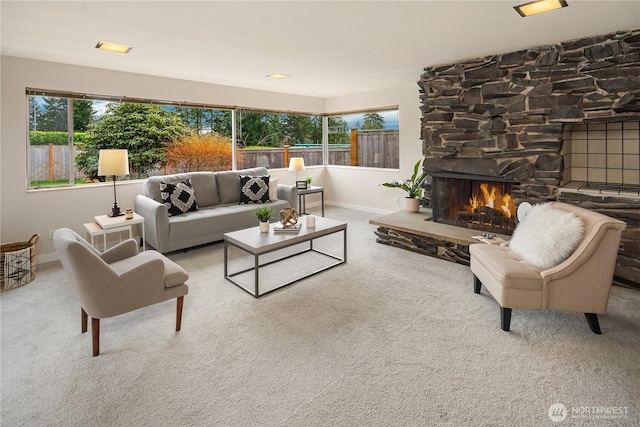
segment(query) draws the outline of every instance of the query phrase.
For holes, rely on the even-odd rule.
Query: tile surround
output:
[[[613,184],[640,185],[640,122],[625,122],[621,123],[604,123],[575,125],[566,131],[563,149],[565,163],[565,182],[578,181],[599,182]]]

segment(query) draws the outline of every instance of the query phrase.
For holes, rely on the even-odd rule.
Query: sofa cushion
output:
[[[233,203],[231,204],[221,204],[214,207],[203,208],[196,211],[169,218],[169,239],[173,241],[198,239],[205,235],[214,235],[219,234],[219,241],[224,237],[220,234],[248,227],[257,226],[258,222],[254,215],[255,205]],[[277,212],[290,206],[287,200],[279,200],[268,205]]]
[[[195,192],[191,184],[191,180],[188,179],[177,183],[172,183],[160,182],[159,187],[162,200],[168,210],[169,216],[179,215],[190,211],[194,211],[198,209]]]
[[[267,203],[270,201],[269,196],[269,176],[259,176],[255,177],[246,175],[240,175],[240,204],[261,203]]]
[[[143,191],[145,195],[160,203],[164,203],[160,194],[159,182],[175,183],[191,179],[191,183],[195,193],[199,207],[205,207],[219,204],[216,176],[214,172],[191,172],[189,173],[184,173],[160,176],[153,176],[148,178],[145,182],[143,187]]]
[[[274,201],[278,200],[277,188],[278,186],[278,178],[271,178],[270,176],[269,183],[269,199],[270,201]]]
[[[519,255],[526,261],[543,269],[549,269],[561,263],[571,255],[583,239],[584,233],[584,225],[582,219],[572,212],[556,209],[550,204],[538,204],[529,209],[525,217],[516,227],[509,245],[512,251]]]
[[[240,175],[259,176],[268,175],[267,169],[263,167],[258,167],[256,168],[246,169],[234,171],[227,171],[217,172],[215,176],[217,183],[219,202],[222,204],[234,203],[238,204],[240,201]]]

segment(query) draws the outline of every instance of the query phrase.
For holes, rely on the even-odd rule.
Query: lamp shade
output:
[[[290,159],[289,170],[290,171],[294,171],[296,172],[305,170],[304,159],[305,158],[298,157],[294,157]]]
[[[126,149],[102,149],[99,151],[99,155],[98,176],[112,176],[125,175],[129,174],[128,153]]]

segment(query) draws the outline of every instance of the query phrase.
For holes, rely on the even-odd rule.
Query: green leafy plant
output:
[[[305,179],[307,183],[307,184],[311,184],[312,178],[311,176],[307,176]]]
[[[429,174],[426,170],[418,176],[420,165],[423,160],[419,160],[414,167],[413,174],[410,179],[387,182],[382,184],[383,186],[391,188],[399,188],[406,191],[409,198],[417,198],[422,199],[424,195],[424,190],[423,185]]]
[[[261,222],[268,222],[272,215],[273,215],[273,211],[270,207],[266,206],[264,206],[255,210],[253,214]]]

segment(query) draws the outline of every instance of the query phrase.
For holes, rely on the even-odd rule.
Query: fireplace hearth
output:
[[[501,178],[454,173],[431,173],[431,184],[432,192],[431,197],[433,221],[482,231],[507,235],[511,235],[516,227],[514,199],[511,194],[512,188],[515,182]]]

